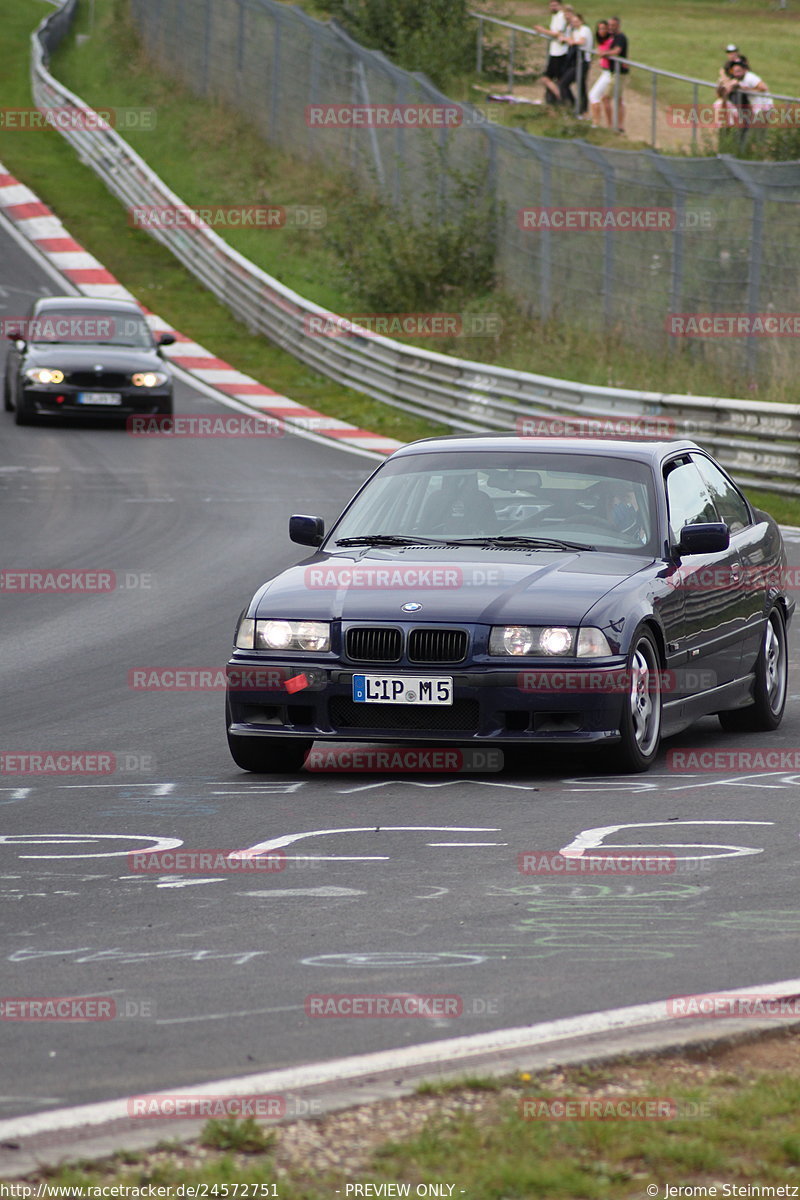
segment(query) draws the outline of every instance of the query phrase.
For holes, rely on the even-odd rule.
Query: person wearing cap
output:
[[[720,69],[718,77],[718,85],[725,83],[730,79],[729,69],[732,63],[737,60],[743,61],[749,70],[749,65],[748,61],[735,44],[730,43],[725,47],[726,61]]]
[[[766,83],[750,69],[746,59],[740,56],[732,61],[728,68],[729,80],[724,86],[728,99],[737,104],[735,97],[739,95],[743,97],[745,110],[749,109],[746,120],[764,123],[766,119],[764,115],[775,107]]]

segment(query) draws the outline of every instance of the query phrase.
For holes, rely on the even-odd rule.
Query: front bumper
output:
[[[78,418],[94,418],[105,416],[110,418],[143,415],[169,414],[172,410],[173,390],[171,385],[148,389],[126,386],[87,388],[63,383],[59,385],[26,385],[22,391],[19,402],[24,411],[32,415],[57,417],[66,415]],[[78,396],[91,396],[92,391],[117,393],[122,398],[119,404],[93,404],[89,402],[79,402]]]
[[[297,738],[348,741],[434,742],[514,744],[608,743],[619,740],[622,709],[626,697],[617,684],[625,659],[604,660],[602,666],[558,669],[547,663],[547,684],[542,687],[544,666],[527,664],[516,668],[476,665],[447,669],[353,667],[317,661],[267,660],[236,652],[228,664],[228,731],[237,736]],[[357,703],[352,699],[354,673],[380,675],[447,676],[453,678],[453,704],[440,706]]]

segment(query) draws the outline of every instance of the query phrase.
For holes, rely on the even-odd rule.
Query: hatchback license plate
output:
[[[79,392],[77,399],[78,404],[109,406],[116,406],[121,405],[122,397],[120,393],[104,392]]]
[[[355,674],[353,678],[353,698],[354,702],[417,705],[453,705],[453,677],[422,677]]]

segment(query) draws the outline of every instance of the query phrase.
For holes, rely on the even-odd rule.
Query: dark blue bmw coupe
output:
[[[293,541],[317,548],[312,556],[262,585],[240,617],[228,669],[227,736],[236,765],[252,773],[297,770],[314,741],[468,746],[609,745],[625,771],[646,771],[656,756],[662,736],[678,732],[703,715],[717,714],[727,730],[771,730],[780,725],[787,696],[787,630],[795,605],[787,590],[785,549],[775,521],[750,503],[724,470],[693,441],[649,442],[486,436],[436,438],[404,446],[376,469],[326,536],[319,516],[293,516],[288,530]]]

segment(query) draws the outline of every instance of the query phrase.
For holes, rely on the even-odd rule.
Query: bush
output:
[[[349,193],[338,206],[340,219],[326,233],[327,242],[340,259],[344,285],[353,291],[369,312],[431,312],[444,303],[451,307],[471,302],[493,288],[496,245],[496,222],[493,201],[486,196],[483,173],[467,176],[451,170],[447,174],[446,202],[442,202],[440,191],[425,193],[415,216],[408,206],[399,211],[388,206],[370,193]]]
[[[424,72],[439,88],[445,89],[450,79],[473,68],[477,33],[476,22],[468,16],[469,7],[465,0],[330,0],[328,7],[330,14],[362,45],[382,52],[398,65],[408,70]]]

